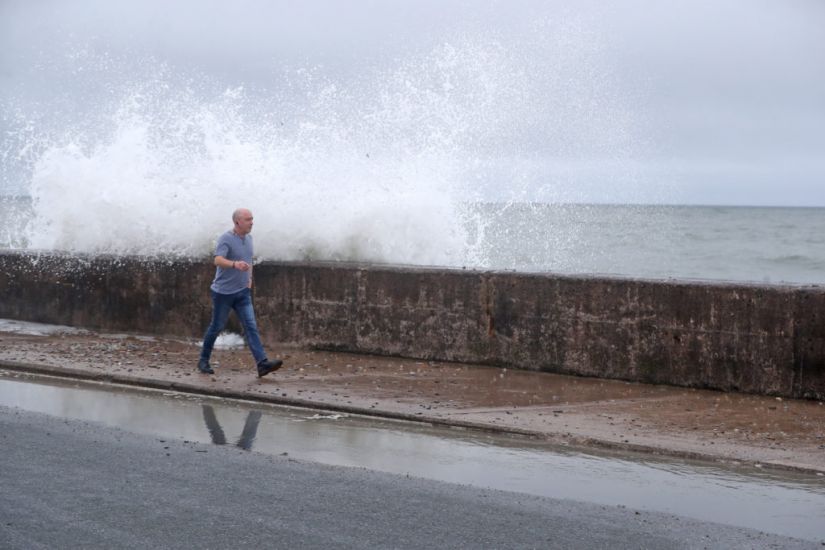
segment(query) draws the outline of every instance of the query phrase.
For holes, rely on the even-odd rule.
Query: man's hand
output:
[[[232,262],[234,268],[244,272],[248,271],[252,268],[251,267],[247,262],[243,261],[234,261],[236,262]]]

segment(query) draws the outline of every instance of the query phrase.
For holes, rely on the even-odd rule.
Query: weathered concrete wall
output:
[[[208,323],[211,305],[208,294],[203,293],[212,278],[204,264],[177,260],[144,262],[134,258],[64,256],[43,254],[27,254],[3,252],[0,256],[0,317],[108,330],[173,334],[191,336],[198,332],[198,325]]]
[[[799,397],[825,398],[825,288],[641,280],[341,264],[263,263],[255,267],[255,306],[264,340],[323,348],[441,360],[464,361],[538,370],[639,381]],[[0,317],[113,330],[200,337],[208,323],[211,305],[207,289],[215,270],[210,262],[26,254],[6,251],[0,254]]]

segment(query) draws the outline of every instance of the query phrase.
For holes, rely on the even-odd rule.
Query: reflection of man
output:
[[[205,334],[198,368],[201,373],[214,374],[209,361],[215,341],[227,322],[230,310],[234,310],[243,327],[248,345],[256,362],[259,378],[280,368],[282,360],[269,361],[263,349],[257,327],[251,298],[253,250],[253,242],[250,234],[253,224],[253,215],[248,209],[237,209],[232,216],[234,227],[219,237],[216,245],[214,262],[216,266],[216,274],[211,287],[213,306],[211,322]]]
[[[236,445],[245,450],[250,450],[255,439],[261,416],[261,411],[250,411],[247,416],[244,427]],[[226,437],[218,421],[213,408],[209,405],[203,404],[203,417],[214,445],[226,445]]]

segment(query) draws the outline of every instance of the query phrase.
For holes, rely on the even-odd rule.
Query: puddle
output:
[[[77,335],[90,334],[85,330],[63,325],[56,325],[37,323],[7,319],[0,319],[0,332],[32,336],[46,336],[66,334]]]
[[[153,436],[235,446],[243,449],[334,465],[351,466],[515,492],[668,513],[817,541],[825,541],[825,477],[819,475],[663,459],[620,454],[586,452],[515,436],[496,436],[472,431],[428,426],[419,424],[220,399],[5,372],[0,372],[0,404],[61,417],[91,421]]]

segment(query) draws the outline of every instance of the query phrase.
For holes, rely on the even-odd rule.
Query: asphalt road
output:
[[[334,467],[245,451],[233,446],[215,446],[147,437],[97,425],[0,407],[0,549],[91,548],[415,548],[823,548],[818,544],[667,515],[496,491],[350,468]]]

